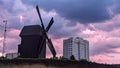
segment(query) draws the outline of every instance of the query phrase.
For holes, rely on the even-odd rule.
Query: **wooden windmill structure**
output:
[[[47,44],[49,48],[52,53],[53,57],[56,57],[56,52],[54,48],[51,40],[48,36],[47,34],[50,28],[54,22],[53,18],[51,19],[47,27],[45,28],[44,24],[43,23],[42,18],[40,13],[39,8],[37,5],[36,8],[39,18],[41,22],[41,25],[37,25],[25,26],[24,27],[21,32],[20,35],[21,39],[21,43],[22,44],[18,45],[18,53],[20,53],[20,57],[25,58],[45,58],[46,54],[46,44]]]

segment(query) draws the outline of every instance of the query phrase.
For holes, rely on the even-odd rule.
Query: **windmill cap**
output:
[[[24,26],[20,34],[20,36],[24,36],[35,35],[42,35],[42,29],[40,25],[30,25],[28,26]]]

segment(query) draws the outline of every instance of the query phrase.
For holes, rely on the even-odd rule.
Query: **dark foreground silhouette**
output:
[[[11,65],[16,66],[26,65],[29,66],[25,68],[30,68],[28,67],[32,68],[32,65],[34,65],[34,67],[33,68],[38,68],[36,67],[35,67],[37,63],[38,67],[41,66],[46,66],[44,68],[54,67],[57,68],[120,68],[120,65],[115,65],[105,64],[101,64],[93,62],[83,61],[68,60],[64,60],[50,59],[24,59],[20,58],[22,59],[11,59],[13,60],[5,59],[0,59],[0,67],[5,68],[4,66],[13,66]]]

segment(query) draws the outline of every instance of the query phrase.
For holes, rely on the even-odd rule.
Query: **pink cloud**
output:
[[[13,52],[17,52],[17,46],[20,42],[20,40],[19,36],[20,30],[14,29],[9,30],[7,31],[7,35],[5,36],[7,36],[6,39],[5,43],[6,43],[5,47],[5,51],[6,53]],[[1,48],[0,50],[2,50],[2,44],[3,46],[2,42],[3,44],[3,38],[1,42],[0,41],[1,46],[0,44]]]
[[[108,64],[119,64],[120,62],[120,57],[119,59],[120,55],[113,53],[114,54],[110,53],[112,54],[101,54],[93,56],[90,57],[91,61],[94,62]],[[116,58],[116,56],[117,56],[117,57]]]
[[[14,37],[12,38],[19,37],[20,31],[21,30],[16,29],[12,29],[8,31],[7,34],[8,37]]]

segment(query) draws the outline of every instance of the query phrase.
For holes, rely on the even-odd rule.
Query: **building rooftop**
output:
[[[42,27],[39,25],[31,25],[27,26],[24,26],[20,34],[20,36],[33,35],[42,35]]]

